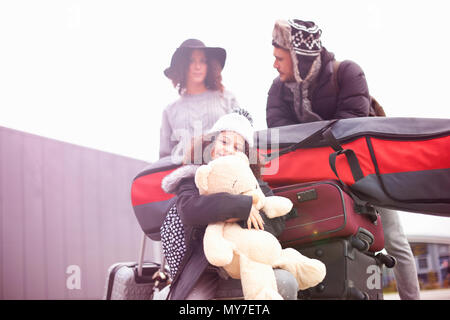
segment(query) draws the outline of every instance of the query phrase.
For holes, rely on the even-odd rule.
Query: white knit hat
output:
[[[218,133],[224,131],[232,131],[237,133],[241,135],[248,143],[250,147],[253,147],[254,137],[253,139],[254,132],[253,128],[249,120],[243,115],[233,112],[228,114],[227,114],[218,119],[208,133],[208,135]]]

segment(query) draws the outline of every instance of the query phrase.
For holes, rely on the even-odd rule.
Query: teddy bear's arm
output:
[[[288,198],[277,196],[268,196],[270,197],[266,197],[265,202],[263,209],[268,218],[272,218],[279,217],[285,215],[290,212],[293,206],[292,202]]]

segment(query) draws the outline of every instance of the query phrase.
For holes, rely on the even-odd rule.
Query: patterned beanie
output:
[[[295,19],[290,20],[277,20],[275,24],[272,36],[273,40],[272,41],[273,44],[290,51],[295,69],[294,75],[297,82],[301,82],[306,76],[301,77],[299,73],[305,73],[298,70],[305,69],[310,70],[313,63],[320,60],[320,54],[322,50],[322,46],[320,38],[322,31],[314,22]],[[308,66],[300,66],[299,60],[308,61]],[[308,59],[304,57],[312,57]]]

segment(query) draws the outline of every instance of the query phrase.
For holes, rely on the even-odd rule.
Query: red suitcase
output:
[[[353,236],[354,241],[353,245],[359,245],[363,249],[375,252],[384,249],[384,235],[380,217],[376,211],[364,212],[363,208],[355,205],[355,201],[343,188],[339,181],[332,180],[298,184],[272,189],[275,195],[287,197],[293,202],[295,210],[292,211],[287,220],[285,229],[279,238],[283,246],[290,247],[319,240],[331,238],[337,238]]]

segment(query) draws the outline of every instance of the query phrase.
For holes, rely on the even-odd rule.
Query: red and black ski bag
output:
[[[263,172],[263,178],[272,188],[304,182],[338,179],[350,189],[359,198],[373,205],[406,211],[446,216],[450,216],[450,119],[366,117],[308,123],[268,129],[257,132],[257,144],[260,151],[266,154],[268,162]]]
[[[173,194],[166,193],[161,187],[162,179],[180,166],[171,162],[170,156],[161,159],[149,165],[137,174],[132,183],[131,190],[131,195],[132,205],[137,219],[144,233],[149,236],[152,240],[160,241],[160,228],[169,210],[175,202],[176,198]]]

